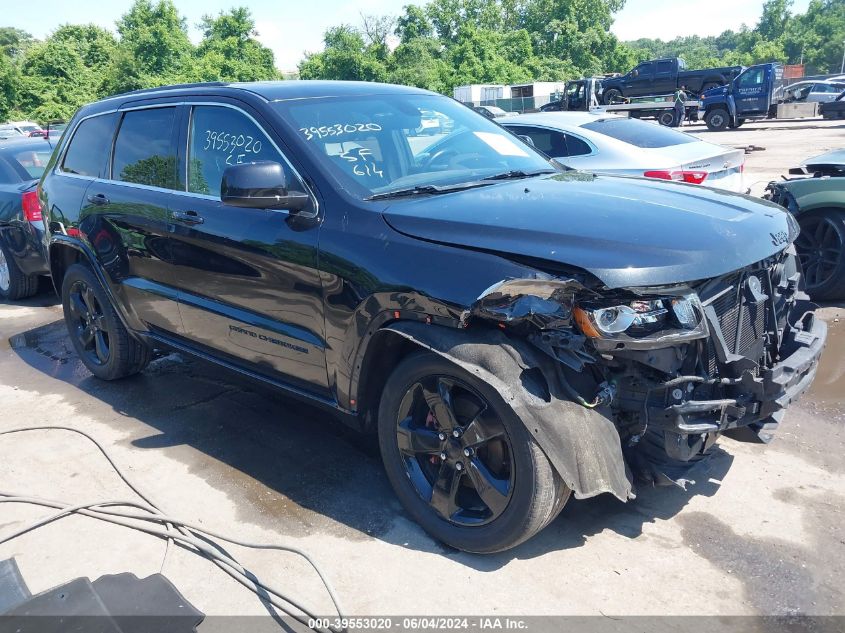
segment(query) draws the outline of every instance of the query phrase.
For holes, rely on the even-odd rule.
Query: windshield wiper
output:
[[[484,181],[518,179],[527,178],[549,173],[555,173],[555,170],[547,169],[549,170],[540,170],[528,172],[521,170],[513,170],[489,176],[483,178]]]
[[[461,190],[484,186],[488,183],[480,182],[472,182],[470,183],[462,183],[458,185],[446,186],[424,185],[420,185],[408,188],[374,194],[364,199],[369,200],[379,200],[414,196],[419,195],[432,195],[448,193]]]

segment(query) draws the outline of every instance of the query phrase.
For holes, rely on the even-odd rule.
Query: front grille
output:
[[[766,270],[749,273],[736,273],[724,279],[720,285],[724,289],[727,285],[729,289],[713,301],[712,306],[717,318],[722,335],[729,352],[742,356],[748,356],[755,348],[759,350],[758,343],[765,337],[766,331],[768,308],[771,301],[771,288]],[[763,293],[770,296],[764,302],[754,305],[747,290],[748,279],[753,276],[757,278]],[[708,341],[705,364],[710,374],[714,375],[717,369],[715,349],[713,341]],[[755,362],[760,358],[753,358]]]

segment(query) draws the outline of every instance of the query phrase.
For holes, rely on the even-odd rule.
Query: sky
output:
[[[316,52],[322,49],[322,36],[326,28],[343,23],[359,25],[361,14],[398,14],[411,0],[280,0],[174,0],[181,14],[187,18],[192,39],[198,42],[200,35],[196,25],[205,13],[216,14],[233,6],[248,6],[252,12],[261,41],[275,52],[277,68],[284,71],[294,71],[305,52]],[[627,0],[625,8],[617,14],[612,30],[620,39],[629,40],[643,37],[671,39],[679,35],[716,35],[727,29],[737,29],[744,23],[751,26],[757,23],[763,0],[709,0],[697,3],[678,0]],[[131,6],[133,0],[38,0],[37,11],[21,0],[1,0],[0,26],[12,26],[26,30],[39,38],[45,37],[61,24],[90,22],[114,30],[115,21]],[[793,11],[803,12],[810,0],[794,0]],[[422,0],[413,4],[425,4]]]

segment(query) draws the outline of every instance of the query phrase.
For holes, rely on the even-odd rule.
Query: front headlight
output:
[[[574,308],[573,315],[582,333],[589,338],[601,349],[647,348],[706,337],[709,332],[700,299],[694,293],[681,296],[641,298],[609,306],[598,301],[581,302]]]

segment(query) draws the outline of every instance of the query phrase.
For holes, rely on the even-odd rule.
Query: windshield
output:
[[[596,120],[585,124],[581,127],[640,148],[660,148],[684,144],[699,140],[684,133],[656,124],[630,118],[615,117]]]
[[[547,172],[555,170],[547,159],[516,137],[488,119],[456,101],[442,96],[421,94],[394,94],[336,98],[332,97],[277,102],[273,104],[286,122],[293,125],[302,145],[345,190],[362,199],[410,188],[454,186],[465,183],[477,183],[489,177],[504,174]]]

